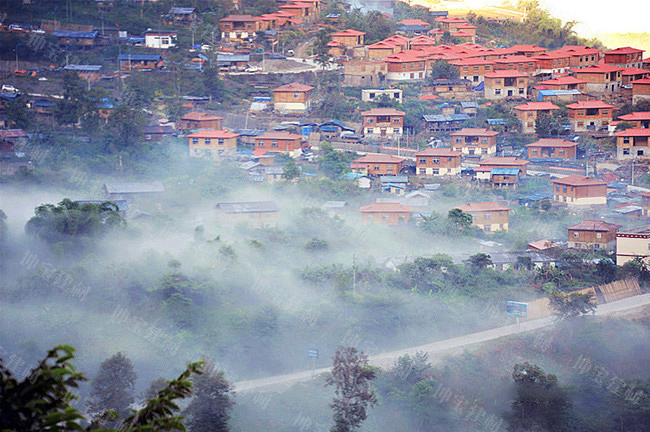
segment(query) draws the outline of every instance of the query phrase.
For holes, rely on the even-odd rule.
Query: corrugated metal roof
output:
[[[492,168],[491,173],[491,175],[518,175],[522,171],[518,168]]]
[[[127,53],[118,55],[118,60],[144,61],[158,61],[162,59],[162,56],[158,54],[134,54]]]
[[[59,37],[78,38],[89,39],[93,39],[98,36],[99,32],[95,31],[91,32],[76,31],[60,30],[56,30],[52,32],[52,36]]]
[[[460,121],[469,120],[470,116],[466,114],[440,114],[436,115],[423,115],[424,120],[427,122],[434,122],[455,121]]]

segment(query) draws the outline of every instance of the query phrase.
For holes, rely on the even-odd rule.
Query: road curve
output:
[[[428,353],[430,358],[462,352],[471,346],[519,333],[531,331],[550,326],[558,322],[555,317],[551,316],[540,319],[523,322],[519,325],[515,324],[422,345],[402,349],[378,354],[369,357],[370,364],[385,369],[390,369],[398,358],[406,354],[411,355],[419,351]],[[299,382],[310,380],[319,375],[329,372],[330,368],[321,368],[314,371],[305,371],[234,383],[235,390],[239,392],[252,391],[277,391]],[[613,302],[599,305],[596,312],[597,316],[603,316],[627,311],[648,305],[650,305],[650,294],[644,294]]]

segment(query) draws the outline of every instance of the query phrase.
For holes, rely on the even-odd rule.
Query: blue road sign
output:
[[[507,301],[506,306],[506,312],[507,316],[510,316],[518,318],[527,318],[528,312],[528,304],[526,303],[511,301]]]
[[[310,348],[308,351],[308,356],[309,358],[318,359],[319,355],[319,350],[314,348]]]

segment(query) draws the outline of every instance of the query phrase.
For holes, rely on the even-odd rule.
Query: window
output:
[[[224,143],[224,139],[218,139],[218,145],[223,145]]]
[[[300,96],[300,94],[298,93],[293,93],[293,97],[294,99],[298,99]]]
[[[623,137],[623,143],[625,144],[629,144],[630,142],[630,137]]]
[[[481,137],[480,139],[480,143],[483,144],[487,144],[488,142],[488,138],[486,137]]]
[[[376,165],[373,167],[373,170],[378,171],[380,170],[380,166]]]
[[[192,144],[194,145],[198,145],[199,141],[199,139],[197,138],[192,138]]]
[[[278,147],[278,141],[272,141],[271,143],[271,147]]]
[[[373,219],[372,215],[368,215],[367,214],[366,219],[368,222],[372,222],[373,220]]]
[[[501,89],[495,89],[495,95],[500,95],[501,93]]]
[[[374,123],[374,118],[370,117],[368,118],[367,119],[367,123],[371,124]]]
[[[439,169],[433,169],[433,175],[439,175],[440,173]]]
[[[398,117],[396,117],[392,119],[393,123],[398,124],[400,123],[400,118]]]
[[[375,93],[369,93],[369,99],[374,99],[375,97]]]
[[[439,158],[433,158],[432,160],[432,164],[437,165],[440,163],[440,162]]]
[[[209,138],[205,138],[204,143],[206,145],[210,145],[211,143],[211,139]]]
[[[150,140],[152,139],[152,136],[150,135],[145,135],[145,139]]]
[[[422,175],[426,174],[426,168],[420,168],[419,170],[419,174]]]
[[[573,232],[573,236],[574,238],[578,238],[579,236],[578,232]]]
[[[599,249],[600,247],[600,245],[599,244],[595,244],[594,247],[594,249]]]
[[[484,213],[484,218],[485,220],[489,220],[491,219],[491,215],[490,213],[486,213],[485,215]]]
[[[597,233],[596,236],[596,238],[600,239],[601,237],[602,239],[602,233]]]
[[[388,166],[387,164],[387,171],[393,171],[394,166],[389,164]]]
[[[563,192],[565,192],[566,194],[567,190],[567,186],[563,186]]]
[[[564,155],[564,149],[560,149],[559,151],[559,155]]]
[[[531,154],[536,155],[537,153],[537,149],[531,149]]]
[[[390,218],[389,215],[382,215],[382,219],[385,221],[389,221]]]
[[[630,154],[630,150],[628,149],[623,149],[623,155],[628,155]]]
[[[421,164],[425,164],[425,166],[427,162],[426,158],[420,158],[418,163]]]
[[[519,88],[518,90],[519,94],[524,94],[524,88]]]
[[[462,144],[463,142],[463,141],[462,137],[456,137],[455,140],[456,143],[458,143]]]
[[[259,143],[259,147],[263,147],[265,146],[265,142],[262,140],[260,140]]]

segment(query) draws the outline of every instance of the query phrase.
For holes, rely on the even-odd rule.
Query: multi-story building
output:
[[[340,32],[332,33],[331,35],[332,41],[340,43],[347,47],[361,46],[364,45],[364,38],[366,33],[352,29],[348,29]]]
[[[353,161],[352,166],[351,165],[352,171],[371,176],[396,175],[401,172],[405,159],[385,154],[369,154]]]
[[[146,31],[145,34],[145,45],[147,48],[162,49],[166,49],[171,48],[176,46],[177,36],[177,31]]]
[[[621,266],[630,261],[637,259],[643,260],[646,264],[650,262],[650,225],[647,225],[625,230],[616,234],[616,265]]]
[[[362,218],[363,224],[376,223],[387,225],[398,225],[407,223],[409,220],[413,211],[412,207],[403,205],[399,203],[383,202],[374,202],[376,203],[361,207],[359,211],[360,211]]]
[[[635,112],[625,115],[619,116],[617,120],[622,121],[632,124],[636,128],[650,128],[650,111],[645,112]]]
[[[574,174],[566,177],[550,180],[553,184],[553,200],[559,203],[565,203],[570,206],[580,206],[603,205],[607,205],[607,183],[601,180],[584,176]]]
[[[265,150],[269,152],[292,153],[302,149],[302,135],[293,134],[287,131],[267,131],[262,134],[255,137],[254,136],[255,148],[259,150]]]
[[[584,220],[577,224],[567,227],[568,235],[568,246],[572,248],[595,250],[614,250],[616,245],[617,231],[623,226],[609,223],[599,220]]]
[[[182,115],[178,123],[178,129],[182,131],[194,129],[204,129],[223,130],[223,117],[206,113],[196,112],[191,112],[186,114]]]
[[[421,51],[408,50],[396,53],[388,56],[385,61],[387,64],[387,77],[388,81],[405,81],[420,80],[425,78],[427,73],[427,60],[428,54]]]
[[[492,232],[500,230],[505,230],[506,232],[509,228],[509,212],[511,208],[500,205],[495,202],[472,202],[455,208],[471,215],[472,217],[472,225],[476,226],[486,232]]]
[[[637,157],[650,156],[649,142],[650,136],[650,129],[644,128],[632,128],[617,132],[615,131],[617,151],[617,160],[632,159]]]
[[[494,72],[495,62],[479,58],[469,58],[467,59],[463,59],[450,62],[450,64],[456,67],[459,73],[460,78],[463,79],[468,80],[476,84],[484,81],[485,74]]]
[[[189,156],[194,157],[216,159],[220,158],[223,154],[235,150],[237,146],[237,140],[238,134],[224,130],[203,130],[186,136],[189,141]]]
[[[522,72],[513,70],[502,70],[491,73],[484,74],[484,94],[485,98],[493,100],[499,100],[509,98],[526,98],[528,94],[528,85],[530,77],[526,74]]]
[[[389,88],[384,88],[380,89],[362,89],[361,97],[362,101],[367,102],[373,102],[377,99],[384,96],[401,104],[402,102],[402,95],[403,93],[401,89]]]
[[[578,143],[563,139],[543,138],[535,142],[526,145],[528,157],[530,159],[542,159],[546,158],[561,159],[575,159],[577,150]]]
[[[643,100],[650,100],[650,78],[646,78],[638,80],[632,82],[632,100],[633,104],[637,104]]]
[[[311,108],[312,96],[312,91],[314,87],[295,82],[272,89],[274,100],[274,110],[282,112],[303,112],[307,111]]]
[[[583,80],[587,82],[586,87],[587,92],[595,94],[601,94],[618,92],[620,90],[622,83],[622,68],[605,64],[599,64],[594,66],[590,66],[580,69],[572,69],[575,78]]]
[[[536,132],[535,125],[537,118],[542,115],[553,115],[553,111],[560,109],[560,107],[550,102],[527,102],[526,104],[520,105],[515,107],[517,119],[521,122],[521,132],[524,134],[532,134]]]
[[[415,154],[416,162],[416,172],[418,175],[431,176],[455,176],[460,174],[461,170],[461,161],[462,153],[448,148],[428,148]]]
[[[405,112],[390,108],[374,108],[370,110],[362,112],[363,122],[363,135],[371,137],[388,139],[400,137],[403,133],[403,128]]]
[[[622,68],[643,68],[643,56],[644,50],[642,50],[630,47],[621,47],[603,53],[604,59],[604,63],[610,65]]]
[[[486,157],[496,153],[497,141],[498,132],[483,128],[464,128],[450,134],[452,141],[452,149],[463,153],[463,154],[472,156],[477,155],[482,157]]]
[[[592,100],[588,101],[580,101],[566,106],[568,116],[572,131],[577,132],[595,131],[607,128],[613,117],[614,110],[618,109],[614,105],[608,104],[599,100]]]
[[[220,20],[221,34],[222,40],[230,42],[247,40],[250,41],[254,40],[256,36],[256,32],[260,31],[261,26],[261,22],[260,18],[249,15],[234,14],[226,17]]]

